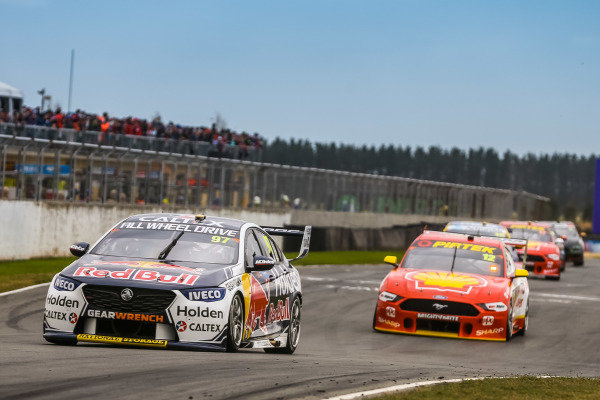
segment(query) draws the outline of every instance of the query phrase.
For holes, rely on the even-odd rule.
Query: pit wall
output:
[[[0,200],[0,260],[22,259],[66,256],[70,255],[68,246],[79,241],[93,243],[113,225],[130,215],[144,213],[172,212],[195,214],[203,210],[168,207],[107,204],[84,204],[56,202],[40,202]],[[204,212],[210,215],[228,217],[254,222],[262,226],[311,225],[329,233],[326,239],[313,238],[314,250],[324,250],[345,249],[348,232],[358,228],[373,230],[401,225],[409,225],[417,223],[441,224],[447,221],[449,217],[362,213],[310,211],[292,209],[273,211],[211,209]],[[363,245],[352,245],[351,248],[368,248],[373,239],[367,240],[358,237],[373,235],[357,231],[352,237],[358,236],[352,240]]]

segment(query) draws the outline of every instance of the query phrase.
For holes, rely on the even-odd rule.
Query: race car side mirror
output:
[[[394,266],[395,268],[398,267],[398,258],[395,256],[385,256],[384,261],[384,263]]]
[[[581,232],[580,236],[582,237],[586,237],[587,235],[587,233],[585,232]]]
[[[515,273],[515,277],[523,277],[527,278],[529,276],[529,272],[527,270],[523,269],[516,269]]]
[[[567,236],[563,235],[559,237],[564,241],[567,241]]]
[[[88,250],[90,245],[86,242],[78,242],[72,245],[71,245],[69,249],[71,253],[72,254],[77,257],[80,257],[87,253]]]
[[[275,264],[275,260],[272,258],[267,256],[263,256],[257,255],[258,256],[254,256],[253,263],[253,269],[257,271],[261,271],[270,270]]]

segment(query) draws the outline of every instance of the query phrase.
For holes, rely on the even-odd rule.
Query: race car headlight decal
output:
[[[54,281],[54,287],[56,290],[63,291],[73,291],[82,283],[60,275],[59,274]]]
[[[482,303],[478,304],[480,307],[488,311],[493,311],[500,312],[507,311],[508,307],[502,302],[494,302],[490,303]]]
[[[389,302],[395,302],[403,298],[404,297],[388,292],[384,291],[379,294],[379,300]]]
[[[205,288],[182,290],[180,291],[188,300],[193,301],[199,301],[210,302],[219,301],[225,298],[226,292],[226,288],[222,288]]]
[[[560,257],[559,254],[557,254],[551,253],[553,254],[548,254],[548,256],[547,257],[552,260],[557,261],[561,258]]]

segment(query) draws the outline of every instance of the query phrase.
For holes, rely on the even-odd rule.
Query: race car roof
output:
[[[184,224],[195,224],[197,223],[215,226],[226,229],[236,230],[240,230],[242,226],[247,222],[244,221],[230,218],[206,216],[202,215],[198,221],[196,215],[189,214],[169,213],[152,213],[150,214],[139,214],[128,217],[124,222],[160,222]]]
[[[499,224],[506,227],[522,226],[526,228],[524,229],[528,229],[525,227],[538,227],[549,228],[550,224],[544,222],[532,221],[503,221]]]
[[[466,235],[453,233],[434,231],[424,231],[416,240],[426,240],[449,241],[463,243],[468,243],[492,247],[497,247],[501,248],[503,245],[503,241],[499,238],[476,236]]]

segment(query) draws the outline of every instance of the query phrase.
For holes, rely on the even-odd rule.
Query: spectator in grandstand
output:
[[[262,139],[257,132],[252,135],[245,132],[240,133],[226,129],[217,129],[214,123],[211,128],[182,126],[171,121],[166,125],[162,123],[160,116],[157,116],[150,121],[129,116],[125,118],[110,117],[106,111],[100,115],[88,113],[79,109],[65,114],[59,106],[53,111],[49,110],[43,111],[38,107],[34,108],[24,107],[19,111],[15,111],[13,115],[13,122],[19,125],[31,125],[61,129],[73,129],[77,131],[84,131],[99,132],[98,141],[102,144],[111,144],[117,135],[146,136],[167,139],[196,141],[210,143],[211,147],[209,155],[219,157],[236,155],[241,159],[248,158],[250,149],[259,150],[262,146]],[[10,122],[10,115],[6,112],[0,110],[0,122]],[[237,149],[236,153],[231,153],[231,149]]]

